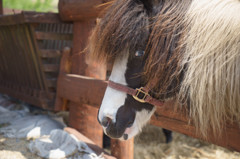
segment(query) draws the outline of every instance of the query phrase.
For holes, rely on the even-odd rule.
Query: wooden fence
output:
[[[57,13],[44,13],[24,12],[20,14],[0,16],[0,90],[1,93],[5,93],[31,104],[47,109],[54,110],[54,104],[57,78],[58,74],[61,55],[61,49],[67,46],[71,47],[72,43],[72,23],[62,23]]]

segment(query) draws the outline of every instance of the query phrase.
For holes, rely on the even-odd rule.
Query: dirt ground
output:
[[[144,130],[142,134],[141,134],[135,138],[135,159],[240,159],[240,153],[235,152],[201,141],[189,137],[178,133],[173,133],[173,141],[168,144],[164,143],[164,137],[161,129],[153,126],[147,126]],[[0,135],[0,159],[42,159],[28,151],[28,142],[27,140],[19,139],[8,139]]]
[[[165,138],[161,129],[161,128],[149,125],[144,128],[142,133],[135,137],[135,146],[134,151],[135,159],[240,159],[240,153],[228,150],[224,148],[201,141],[178,133],[173,133],[173,141],[167,145],[165,142]],[[28,148],[29,141],[22,139],[12,139],[6,138],[0,134],[0,159],[41,159],[41,158],[31,153]],[[34,110],[30,111],[34,114],[48,114],[51,112],[42,111],[38,109],[32,109]],[[66,123],[68,116],[68,112],[61,112],[55,115],[63,117],[63,118]],[[17,109],[21,108],[19,104],[14,107]],[[12,103],[7,101],[5,104],[9,105]],[[7,125],[0,125],[0,128],[5,126]]]
[[[1,135],[0,136],[0,159],[41,159],[41,158],[33,154],[29,151],[27,147],[28,145],[28,141],[21,139],[12,139],[6,138]]]

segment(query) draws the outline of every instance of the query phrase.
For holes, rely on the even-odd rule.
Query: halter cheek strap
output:
[[[108,82],[108,86],[114,89],[118,90],[122,92],[124,92],[130,95],[136,100],[139,102],[143,103],[147,103],[151,104],[155,106],[161,106],[165,103],[161,101],[154,98],[150,96],[148,92],[149,92],[149,89],[147,89],[144,87],[134,89],[118,83],[112,82],[114,81],[109,80]]]

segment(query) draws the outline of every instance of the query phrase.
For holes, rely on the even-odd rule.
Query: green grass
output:
[[[54,0],[3,0],[3,7],[6,8],[16,9],[30,11],[47,12],[51,11],[52,12],[57,12],[57,8],[53,3]]]

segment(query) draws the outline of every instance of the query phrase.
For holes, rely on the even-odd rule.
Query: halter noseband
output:
[[[155,106],[161,106],[165,103],[161,101],[154,98],[150,96],[149,91],[150,90],[144,87],[134,89],[124,85],[117,83],[114,82],[110,80],[108,82],[108,86],[114,89],[119,91],[124,92],[130,95],[136,100],[139,102],[143,103],[147,103],[151,104]]]

